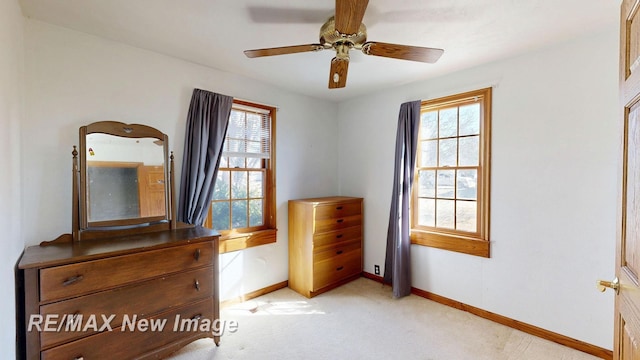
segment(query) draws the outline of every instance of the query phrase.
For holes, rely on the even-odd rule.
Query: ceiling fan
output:
[[[445,51],[441,49],[367,41],[366,36],[366,27],[362,22],[369,0],[336,0],[335,11],[335,16],[330,17],[322,26],[320,30],[319,43],[271,48],[248,50],[244,51],[245,55],[250,58],[332,49],[336,51],[336,57],[332,58],[328,87],[332,89],[345,87],[349,62],[349,50],[354,49],[361,50],[364,54],[399,59],[430,63],[435,63]]]

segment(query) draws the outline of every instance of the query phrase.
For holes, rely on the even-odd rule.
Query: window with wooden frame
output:
[[[412,204],[411,235],[412,243],[485,257],[490,256],[489,227],[491,88],[470,92],[422,102],[415,175],[412,192]]]
[[[221,232],[220,253],[276,242],[275,163],[275,108],[234,99],[228,126],[208,217],[204,225]]]

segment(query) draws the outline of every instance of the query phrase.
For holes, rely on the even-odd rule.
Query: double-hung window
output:
[[[275,171],[275,153],[274,144],[275,108],[234,100],[228,126],[208,218],[204,225],[219,231],[221,235],[221,252],[232,251],[276,241]]]
[[[490,153],[491,88],[480,90],[422,102],[417,156],[414,183],[412,191],[412,226],[411,237],[413,243],[481,256],[489,257],[489,221]]]

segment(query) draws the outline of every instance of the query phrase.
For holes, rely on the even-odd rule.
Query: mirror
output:
[[[171,207],[171,195],[169,169],[167,165],[168,141],[167,136],[158,130],[147,126],[109,121],[103,121],[80,127],[80,164],[79,168],[80,184],[80,229],[84,230],[101,228],[166,222],[170,221]]]

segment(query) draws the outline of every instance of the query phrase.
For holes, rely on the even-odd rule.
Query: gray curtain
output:
[[[187,118],[179,202],[177,220],[189,224],[202,225],[206,217],[212,196],[227,128],[233,100],[230,96],[222,95],[199,89],[194,89]]]
[[[384,278],[385,283],[392,283],[393,296],[397,298],[409,295],[411,291],[410,262],[410,208],[411,186],[413,182],[420,114],[421,101],[403,103],[400,108],[396,140],[393,190],[388,228]]]

